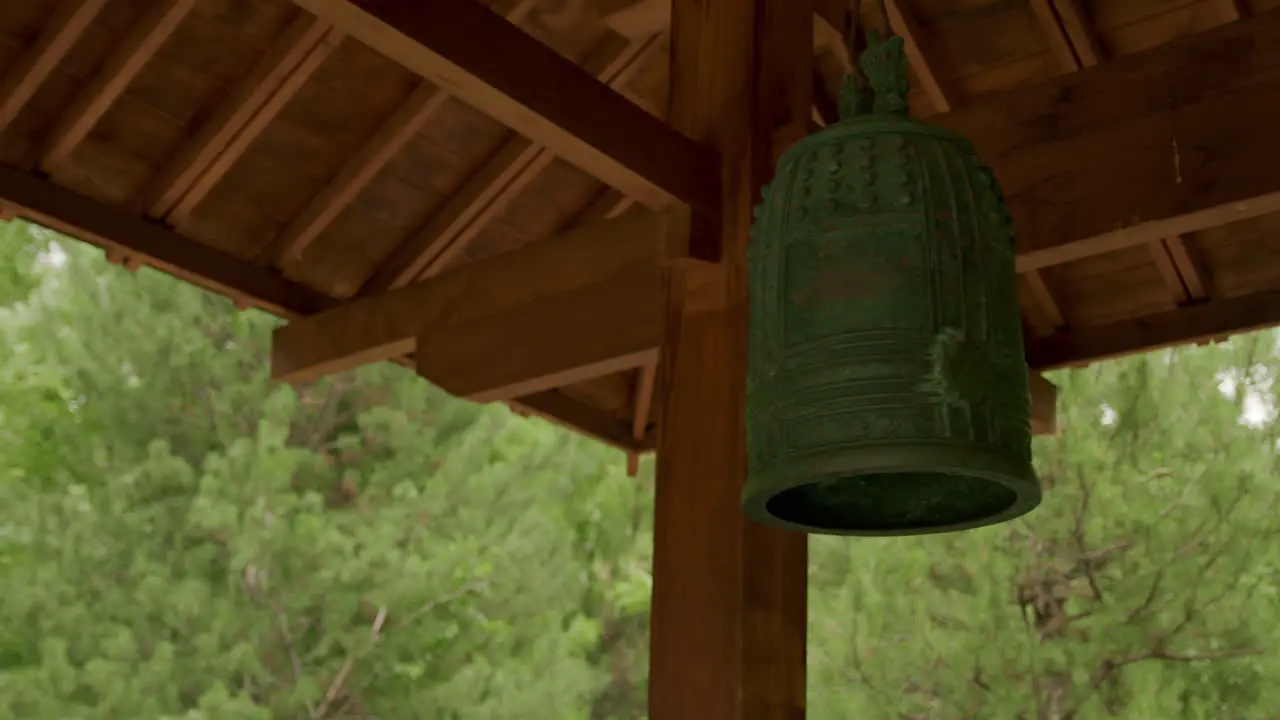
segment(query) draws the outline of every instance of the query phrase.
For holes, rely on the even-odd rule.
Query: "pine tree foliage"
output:
[[[134,275],[102,261],[101,254],[23,222],[0,224],[0,249],[13,259],[0,280],[0,718],[207,720],[645,720],[653,501],[651,467],[628,479],[621,454],[546,423],[452,399],[400,367],[376,367],[296,388],[270,382],[266,360],[274,321],[145,269]],[[1273,380],[1280,366],[1275,333],[1262,333],[1214,346],[1165,351],[1054,376],[1062,389],[1059,436],[1037,441],[1037,465],[1047,492],[1044,506],[1018,522],[962,534],[909,539],[810,541],[809,717],[819,720],[1209,720],[1280,719],[1280,549],[1280,490]]]
[[[1053,376],[1062,389],[1059,436],[1037,441],[1036,458],[1047,500],[1036,512],[1012,523],[960,534],[889,540],[814,539],[811,546],[811,705],[815,718],[1092,720],[1097,717],[1264,720],[1280,716],[1277,651],[1280,640],[1280,460],[1271,381],[1280,365],[1274,333],[1261,333],[1218,346],[1164,351]]]

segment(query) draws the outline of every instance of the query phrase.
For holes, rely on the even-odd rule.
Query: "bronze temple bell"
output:
[[[1032,466],[1028,371],[1023,355],[1012,226],[997,181],[966,140],[946,130],[912,120],[907,113],[907,72],[902,37],[880,40],[873,34],[860,63],[874,96],[848,77],[841,98],[841,120],[793,145],[784,155],[758,209],[749,252],[750,328],[747,403],[748,480],[743,493],[744,512],[755,520],[805,532],[853,535],[911,535],[966,529],[1012,519],[1036,508],[1042,495]]]

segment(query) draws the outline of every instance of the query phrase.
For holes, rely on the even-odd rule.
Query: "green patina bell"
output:
[[[907,113],[907,74],[901,37],[879,41],[874,35],[860,62],[874,96],[850,78],[845,82],[840,121],[794,145],[785,154],[758,210],[749,257],[751,320],[747,398],[748,480],[743,495],[744,510],[752,519],[807,532],[855,535],[907,535],[965,529],[1011,519],[1035,508],[1042,495],[1031,462],[1030,408],[1017,295],[1013,230],[997,181],[966,140],[940,128],[912,120]]]

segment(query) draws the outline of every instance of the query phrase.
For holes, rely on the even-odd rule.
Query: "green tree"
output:
[[[1276,656],[1280,573],[1277,437],[1270,383],[1280,365],[1274,333],[1262,333],[1217,346],[1160,352],[1054,375],[1062,390],[1059,436],[1037,441],[1036,458],[1047,498],[1041,508],[1017,522],[956,535],[880,540],[815,539],[811,567],[812,715],[818,719],[1009,718],[1080,720],[1108,717],[1265,720],[1280,710],[1280,693],[1271,679],[1280,669]]]
[[[134,275],[109,265],[96,252],[24,223],[0,224],[0,249],[17,258],[0,277],[0,474],[0,718],[213,720],[294,718],[644,720],[652,527],[652,466],[628,479],[619,453],[548,424],[450,398],[401,368],[375,367],[296,389],[270,382],[266,360],[273,321],[146,269]],[[1097,718],[1269,720],[1280,710],[1276,655],[1280,567],[1274,378],[1280,366],[1274,332],[1207,347],[1163,352],[1055,375],[1062,390],[1059,436],[1036,441],[1037,464],[1048,495],[1042,508],[1018,522],[962,534],[892,540],[813,539],[810,569],[810,717],[820,720],[1093,720]]]
[[[454,400],[399,367],[380,367],[296,389],[270,382],[265,357],[274,321],[145,269],[135,276],[107,265],[91,249],[67,246],[65,264],[24,275],[30,297],[3,310],[7,380],[0,404],[4,518],[0,521],[5,597],[1,602],[0,713],[11,717],[122,718],[586,718],[615,681],[600,653],[611,653],[615,623],[643,615],[647,576],[635,547],[647,526],[643,485],[624,477],[621,454],[538,421]]]

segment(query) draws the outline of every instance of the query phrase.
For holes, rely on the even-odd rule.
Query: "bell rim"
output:
[[[742,494],[742,508],[745,515],[755,522],[805,534],[857,537],[902,537],[941,534],[975,529],[1007,522],[1027,514],[1040,505],[1044,495],[1037,476],[1030,464],[1014,460],[993,450],[957,446],[953,444],[920,442],[886,447],[858,448],[826,453],[803,459],[789,458],[785,463],[789,471],[765,473],[769,480],[748,478]],[[938,455],[939,451],[953,461],[918,467],[920,472],[951,473],[989,481],[1014,492],[1015,500],[1000,512],[950,524],[889,530],[839,529],[816,527],[779,518],[767,510],[768,501],[785,491],[839,477],[845,478],[901,471],[924,453]],[[852,463],[861,469],[853,474],[847,470]]]
[[[843,135],[859,133],[867,135],[899,133],[925,136],[954,143],[971,152],[974,150],[971,142],[963,136],[946,128],[923,122],[911,117],[889,113],[871,113],[840,120],[802,138],[787,148],[779,159],[779,166],[801,156],[813,146],[831,142]]]

